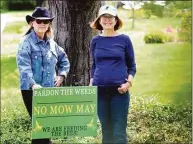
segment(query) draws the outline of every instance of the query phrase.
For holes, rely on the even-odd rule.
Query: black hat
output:
[[[52,21],[54,18],[55,17],[51,17],[47,8],[43,7],[36,7],[32,15],[33,16],[28,15],[26,16],[26,20],[29,25],[29,21],[30,22],[34,19],[43,19]]]

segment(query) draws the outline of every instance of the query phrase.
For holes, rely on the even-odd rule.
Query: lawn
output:
[[[191,103],[191,93],[192,89],[191,74],[191,44],[185,43],[178,44],[172,43],[162,44],[145,45],[139,49],[142,49],[136,53],[137,72],[133,88],[131,90],[133,94],[150,95],[156,95],[160,98],[160,102],[165,103],[163,104],[170,103],[176,103],[174,104],[183,103],[187,103],[187,102]]]
[[[179,25],[177,19],[172,21],[168,18],[163,19],[150,20],[136,20],[136,27],[134,30],[130,30],[131,20],[125,19],[125,24],[121,32],[129,35],[134,45],[137,67],[137,72],[131,92],[131,102],[128,120],[128,125],[127,130],[129,142],[134,144],[137,143],[190,143],[192,138],[191,133],[192,120],[191,115],[191,94],[192,90],[191,75],[191,55],[192,49],[190,43],[176,43],[154,44],[144,44],[143,37],[146,32],[157,27],[161,30],[170,23],[174,27]],[[23,103],[19,89],[19,76],[16,64],[16,59],[15,57],[19,40],[29,27],[23,22],[17,22],[8,24],[2,36],[3,44],[2,51],[11,50],[2,56],[1,57],[1,105],[1,125],[2,127],[0,133],[1,139],[1,143],[5,144],[10,143],[30,143],[30,132],[31,128],[30,121]],[[98,124],[98,135],[96,138],[90,137],[82,138],[74,137],[63,140],[56,140],[55,143],[101,143],[101,137],[100,124]],[[15,15],[23,16],[27,14],[20,14],[22,13]],[[17,30],[13,28],[17,26]]]
[[[7,24],[3,31],[3,35],[1,39],[1,54],[4,55],[11,54],[9,53],[15,54],[17,50],[18,46],[19,45],[17,45],[24,35],[26,31],[27,31],[29,27],[25,21],[18,21],[14,22],[8,23]]]

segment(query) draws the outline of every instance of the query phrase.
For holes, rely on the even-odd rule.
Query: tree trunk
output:
[[[136,9],[132,8],[132,19],[133,17],[132,24],[132,28],[134,28],[135,24],[135,10]]]
[[[105,5],[105,1],[101,1],[101,6],[104,6]]]
[[[83,1],[85,2],[74,0],[67,0],[63,1],[57,0],[50,0],[52,1],[47,1],[47,5],[49,10],[50,10],[52,16],[56,16],[52,23],[54,32],[54,39],[58,44],[60,46],[64,48],[68,56],[71,65],[69,74],[68,75],[66,81],[66,85],[88,85],[90,77],[90,57],[89,52],[90,42],[93,35],[93,32],[89,25],[89,22],[93,21],[97,16],[100,5],[100,1],[95,1],[91,0]]]

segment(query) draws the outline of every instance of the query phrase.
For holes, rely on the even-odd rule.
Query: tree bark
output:
[[[100,1],[96,1],[90,0],[84,1],[84,2],[76,0],[67,0],[63,1],[59,0],[50,0],[52,1],[47,1],[47,5],[50,12],[52,16],[56,16],[55,17],[52,23],[54,32],[54,39],[58,44],[59,46],[63,47],[67,54],[71,65],[69,74],[68,75],[66,81],[66,85],[78,85],[80,86],[89,84],[90,74],[90,56],[89,52],[90,42],[93,35],[93,32],[89,25],[89,22],[93,21],[97,16],[99,8],[100,8]]]

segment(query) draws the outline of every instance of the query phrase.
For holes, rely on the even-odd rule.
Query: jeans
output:
[[[29,114],[32,119],[32,101],[33,91],[31,90],[21,90],[22,95],[24,103]],[[32,139],[32,144],[51,144],[53,143],[49,140],[51,139],[44,138],[46,139]]]
[[[111,143],[120,144],[127,144],[127,137],[126,132],[127,122],[128,110],[129,106],[130,96],[128,91],[124,94],[120,94],[117,89],[118,87],[114,86],[116,87],[98,87],[98,115],[102,128],[102,143],[108,143],[113,144]]]

